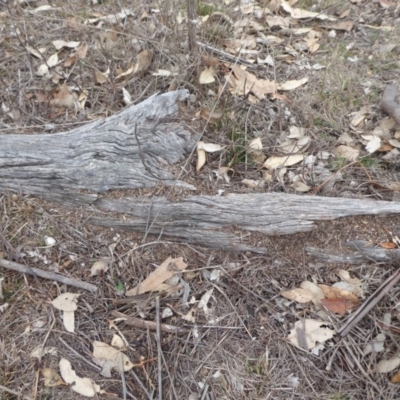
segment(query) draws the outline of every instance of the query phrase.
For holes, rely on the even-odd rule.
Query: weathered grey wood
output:
[[[280,193],[267,193],[263,194],[230,194],[226,196],[189,196],[184,201],[175,203],[163,198],[127,198],[116,200],[101,198],[92,204],[105,211],[109,211],[133,216],[131,220],[125,218],[124,220],[101,218],[93,218],[88,221],[94,224],[139,232],[148,232],[154,235],[178,239],[191,243],[196,243],[207,247],[228,250],[250,250],[266,253],[267,249],[247,245],[243,239],[243,231],[254,231],[269,235],[283,235],[309,231],[315,227],[314,221],[331,220],[346,216],[400,214],[400,203],[368,200],[291,195]]]
[[[342,217],[360,215],[387,215],[400,213],[400,203],[353,199],[290,195],[282,193],[244,194],[230,194],[226,196],[190,196],[180,202],[175,203],[163,198],[123,198],[119,200],[108,199],[106,194],[108,190],[152,187],[161,180],[165,184],[194,189],[192,185],[182,181],[168,170],[170,165],[185,160],[186,154],[195,148],[199,135],[187,131],[179,121],[177,102],[186,99],[189,91],[182,90],[148,98],[144,102],[126,109],[106,119],[99,120],[71,131],[57,134],[15,135],[0,135],[0,193],[14,191],[33,195],[71,207],[83,206],[90,209],[94,216],[90,221],[95,224],[146,233],[178,241],[196,244],[215,249],[242,251],[249,250],[264,253],[267,249],[247,241],[248,232],[256,232],[268,235],[283,235],[309,231],[315,228],[315,221],[330,220]],[[96,209],[125,215],[124,220],[103,218],[96,214]]]
[[[240,238],[232,234],[218,230],[196,229],[191,228],[184,224],[177,222],[163,222],[155,220],[153,223],[148,224],[147,221],[124,221],[115,219],[97,218],[89,218],[89,222],[95,225],[104,227],[137,232],[143,234],[148,234],[168,239],[173,242],[181,242],[198,245],[208,248],[229,251],[250,251],[258,253],[266,253],[267,249],[263,247],[257,247],[251,246],[241,243]]]
[[[330,263],[344,263],[358,265],[368,262],[387,263],[392,263],[400,261],[400,249],[386,249],[372,245],[370,242],[360,240],[348,242],[346,245],[353,251],[346,253],[340,253],[334,252],[328,249],[320,249],[312,247],[306,247],[305,249],[308,254],[322,261]]]
[[[171,118],[178,112],[177,102],[186,99],[189,93],[186,89],[152,97],[141,103],[127,108],[109,118],[98,120],[68,132],[53,134],[40,134],[28,135],[24,134],[0,135],[0,192],[17,191],[35,195],[44,195],[51,200],[54,191],[54,197],[62,197],[61,193],[70,193],[75,190],[89,190],[102,193],[112,189],[126,189],[152,187],[160,180],[167,185],[175,185],[193,189],[193,186],[178,180],[168,170],[169,165],[184,160],[185,154],[193,149],[198,139],[196,135],[185,130],[182,125]]]

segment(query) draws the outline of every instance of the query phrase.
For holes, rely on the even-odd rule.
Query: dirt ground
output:
[[[190,90],[190,99],[182,105],[181,121],[201,134],[203,142],[221,145],[222,151],[207,153],[205,166],[198,168],[195,150],[184,162],[187,182],[197,187],[197,194],[275,192],[396,201],[399,197],[399,132],[378,106],[386,84],[398,83],[400,70],[400,8],[396,1],[379,0],[218,1],[196,2],[198,52],[189,53],[185,1],[27,1],[8,1],[0,3],[0,137],[13,133],[56,133],[111,115],[154,94],[184,88]],[[398,387],[393,378],[399,369],[399,290],[396,285],[346,337],[327,340],[318,355],[292,345],[287,337],[298,319],[322,317],[313,303],[289,302],[280,292],[298,287],[303,280],[328,285],[338,282],[337,269],[344,269],[361,282],[364,301],[396,270],[396,265],[368,262],[358,265],[323,263],[306,255],[306,245],[344,253],[347,240],[364,239],[376,245],[391,242],[400,224],[400,216],[345,218],[317,223],[312,232],[285,236],[257,236],[257,244],[268,249],[268,254],[222,252],[156,237],[96,227],[88,223],[89,217],[105,215],[96,209],[69,209],[27,196],[22,192],[0,194],[0,258],[96,284],[96,294],[1,267],[3,297],[0,301],[0,399],[84,399],[69,384],[57,379],[61,358],[69,361],[77,376],[90,378],[105,392],[92,395],[100,399],[341,399],[398,399]],[[124,293],[137,285],[169,257],[180,258],[189,266],[178,276],[179,290],[145,294],[132,299]],[[125,373],[114,370],[105,378],[92,354],[94,341],[110,344],[116,334],[126,343],[124,352],[135,366]],[[73,332],[66,331],[61,313],[51,302],[64,292],[80,293]],[[293,145],[310,163],[287,165],[280,169],[266,168],[264,164]],[[116,320],[116,311],[142,320],[166,324],[175,328],[174,333],[129,325],[127,320]],[[107,193],[112,199],[132,194],[174,198],[174,188],[158,187],[130,193]],[[241,82],[232,65],[240,65],[256,77],[247,91],[241,88],[252,75]],[[354,309],[342,316],[327,311],[326,325],[338,329]],[[385,348],[365,354],[365,346],[383,332]],[[110,269],[91,277],[91,266],[106,257]],[[276,91],[255,90],[262,78],[281,84]],[[393,367],[384,372],[377,367],[381,361],[391,360]],[[39,347],[55,350],[35,357],[32,352]],[[49,383],[43,375],[47,368],[53,376]],[[55,41],[67,41],[57,49]],[[229,83],[235,74],[236,86]]]

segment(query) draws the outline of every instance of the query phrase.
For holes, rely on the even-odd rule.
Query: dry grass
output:
[[[382,354],[362,355],[364,345],[380,332],[377,322],[387,313],[398,319],[398,289],[394,289],[344,340],[330,342],[319,357],[294,349],[284,338],[298,318],[316,316],[313,308],[283,302],[278,292],[314,278],[320,283],[333,283],[336,265],[318,265],[303,252],[306,245],[341,250],[345,241],[356,238],[382,242],[397,227],[399,219],[357,218],[321,224],[314,232],[286,237],[256,237],[259,245],[271,249],[267,256],[224,253],[170,243],[158,238],[147,238],[93,227],[86,223],[90,216],[85,210],[68,210],[23,196],[6,194],[0,198],[0,249],[8,259],[45,269],[58,269],[60,273],[97,284],[98,294],[82,293],[76,318],[76,334],[66,333],[61,318],[49,302],[68,289],[58,284],[3,270],[5,300],[10,305],[0,317],[0,397],[5,400],[18,399],[3,388],[29,396],[37,390],[37,399],[74,399],[81,398],[67,387],[46,388],[36,372],[42,367],[57,368],[60,357],[69,359],[78,375],[90,377],[109,393],[100,398],[132,398],[157,398],[158,378],[162,377],[163,399],[188,399],[191,394],[199,399],[396,399],[398,388],[388,382],[388,375],[375,372],[376,363],[397,353],[399,349],[395,335],[387,330],[386,351]],[[309,84],[290,93],[290,103],[266,100],[256,105],[235,97],[225,90],[218,96],[209,95],[224,85],[225,67],[219,65],[215,84],[205,87],[198,84],[198,74],[204,67],[203,59],[190,57],[187,52],[185,25],[177,23],[176,16],[187,9],[184,1],[174,0],[147,5],[140,1],[127,1],[122,4],[136,14],[120,24],[96,26],[82,23],[93,11],[114,15],[122,10],[118,1],[89,6],[87,1],[54,1],[57,11],[32,13],[33,5],[3,6],[1,46],[7,55],[0,63],[0,99],[14,114],[1,113],[0,134],[62,131],[97,118],[111,115],[124,107],[121,88],[127,89],[136,103],[157,92],[187,87],[194,99],[183,107],[185,122],[204,134],[205,141],[226,145],[224,153],[210,155],[206,167],[196,176],[194,157],[189,158],[185,167],[188,182],[196,184],[199,194],[215,194],[220,190],[239,193],[250,191],[240,183],[244,178],[259,179],[263,173],[245,152],[251,138],[261,136],[267,155],[272,155],[288,127],[294,124],[305,128],[313,139],[308,152],[330,151],[344,131],[357,138],[349,128],[349,113],[371,104],[376,115],[368,121],[372,130],[382,116],[378,108],[380,94],[386,83],[399,75],[398,48],[385,53],[385,46],[396,42],[399,32],[394,8],[383,10],[373,2],[351,8],[351,19],[359,26],[334,40],[324,34],[319,51],[312,56],[305,52],[292,64],[281,63],[258,71],[258,76],[282,81],[303,77],[306,65],[319,63],[327,68],[320,70],[307,70]],[[116,330],[109,325],[113,308],[132,316],[156,320],[156,304],[154,299],[116,307],[113,301],[122,297],[121,290],[135,286],[169,256],[181,257],[190,265],[183,277],[197,301],[209,289],[214,289],[210,302],[214,322],[200,310],[196,314],[196,328],[181,318],[190,308],[178,298],[161,298],[161,311],[168,305],[175,313],[162,322],[189,329],[189,334],[178,336],[163,333],[161,342],[162,358],[158,351],[157,334],[118,323],[118,328],[130,345],[127,354],[137,366],[125,376],[125,385],[117,372],[109,380],[101,376],[91,357],[93,339],[109,343]],[[87,56],[72,67],[62,69],[63,79],[77,94],[88,90],[87,108],[83,109],[57,109],[38,99],[44,93],[52,95],[58,85],[35,75],[41,61],[28,53],[24,46],[51,48],[51,40],[85,41],[89,48]],[[380,156],[363,153],[359,163],[350,164],[345,160],[330,160],[329,171],[342,170],[342,178],[322,194],[394,199],[393,192],[383,193],[365,182],[398,181],[397,166],[382,164]],[[177,74],[173,77],[138,76],[122,84],[116,77],[118,70],[125,71],[135,60],[137,54],[144,49],[152,49],[155,55],[150,70],[165,69]],[[231,26],[217,19],[201,26],[198,32],[199,41],[223,50],[223,41],[236,35]],[[365,282],[367,295],[372,293],[390,273],[392,267],[369,264],[347,268]],[[191,118],[202,107],[217,107],[225,112],[220,122],[207,126]],[[111,271],[103,277],[88,277],[93,261],[112,254],[109,246],[115,244]],[[217,9],[236,21],[242,17],[233,4],[226,7],[221,0],[209,5],[199,2],[198,9],[203,14]],[[28,356],[39,344],[58,348],[58,356],[45,355],[40,364]],[[212,171],[228,164],[235,170],[230,183],[216,179]],[[348,2],[327,0],[318,2],[315,10],[330,12],[345,6]],[[169,189],[158,188],[139,192],[147,196],[184,196]],[[293,192],[293,188],[283,182],[274,181],[264,190]],[[360,19],[369,24],[395,26],[396,30],[389,33],[365,28]],[[219,269],[226,273],[219,283],[209,280],[205,271]],[[111,71],[107,83],[96,84],[94,71]],[[45,235],[55,238],[57,245],[49,248],[44,244]],[[285,51],[282,46],[266,49],[277,57]],[[299,377],[300,385],[294,390],[287,377]],[[310,8],[314,2],[299,0],[298,7]],[[332,315],[332,326],[340,326],[343,320]],[[316,187],[321,184],[310,175],[307,182]],[[60,59],[68,56],[69,50],[59,52]],[[202,49],[201,55],[216,56]],[[291,46],[300,39],[290,37]]]

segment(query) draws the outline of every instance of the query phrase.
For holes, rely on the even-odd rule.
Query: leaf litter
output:
[[[283,125],[284,137],[277,137],[275,129],[254,138],[251,132],[240,150],[259,167],[266,169],[253,179],[243,178],[241,169],[234,163],[222,165],[216,165],[213,153],[218,153],[218,160],[222,150],[228,154],[230,150],[218,134],[203,139],[203,143],[216,150],[208,151],[201,147],[207,159],[199,169],[204,172],[208,167],[214,171],[218,171],[225,185],[232,183],[229,178],[233,176],[254,186],[269,189],[271,183],[284,185],[285,190],[308,191],[313,189],[318,182],[318,171],[326,171],[331,164],[343,158],[350,162],[354,162],[367,155],[379,157],[381,152],[389,154],[398,146],[396,141],[400,137],[393,126],[388,128],[382,123],[389,118],[380,119],[374,104],[353,117],[351,113],[357,111],[355,107],[347,110],[347,124],[333,133],[338,137],[345,135],[353,141],[348,143],[337,143],[337,146],[347,146],[347,148],[329,152],[327,157],[314,150],[315,131],[301,127],[294,111],[289,108],[297,102],[297,96],[306,90],[318,80],[317,69],[313,69],[314,61],[313,57],[318,57],[321,44],[326,44],[327,33],[318,34],[326,28],[336,33],[328,38],[345,38],[348,32],[356,33],[355,28],[351,21],[337,22],[338,13],[333,17],[330,9],[320,11],[302,9],[295,1],[287,2],[273,1],[275,2],[240,4],[232,16],[227,13],[223,20],[230,24],[233,34],[243,36],[220,45],[224,50],[252,63],[278,69],[278,75],[264,74],[248,65],[239,67],[235,64],[219,61],[213,67],[202,65],[201,72],[209,68],[214,80],[207,83],[207,106],[198,103],[198,110],[206,110],[201,117],[217,126],[225,118],[231,121],[239,118],[237,113],[227,113],[224,108],[224,104],[219,104],[218,112],[209,106],[220,92],[219,84],[226,82],[231,95],[246,101],[249,106],[264,106],[264,100],[278,105],[283,116]],[[66,34],[63,41],[56,38],[45,47],[39,41],[24,48],[35,64],[34,72],[42,68],[40,75],[31,74],[39,83],[46,82],[53,88],[28,94],[27,99],[35,99],[40,106],[51,107],[52,116],[66,115],[73,110],[88,113],[89,119],[97,117],[93,110],[100,113],[105,112],[99,108],[89,109],[88,105],[95,105],[95,96],[91,94],[87,97],[84,88],[96,89],[95,83],[109,90],[115,79],[127,88],[118,87],[118,92],[125,104],[131,104],[138,94],[132,85],[141,85],[140,80],[148,74],[164,80],[162,84],[168,86],[170,77],[179,76],[171,66],[159,65],[158,50],[152,56],[147,52],[143,54],[143,63],[139,56],[144,50],[145,41],[139,41],[140,49],[133,51],[132,64],[129,58],[121,61],[114,57],[113,62],[92,63],[97,72],[92,72],[90,80],[86,74],[84,87],[77,87],[69,82],[69,76],[76,77],[74,68],[83,68],[81,62],[87,59],[92,60],[94,47],[85,43],[79,35],[70,35]],[[82,25],[93,25],[99,30],[110,27],[123,30],[123,24],[135,19],[136,15],[151,28],[151,19],[157,20],[160,10],[152,10],[147,13],[117,10],[111,13],[104,9],[89,14],[86,20],[68,21],[71,27]],[[320,345],[329,342],[332,329],[327,321],[317,321],[309,324],[300,319],[295,324],[295,333],[292,340],[301,348],[313,351]],[[201,296],[197,296],[198,305],[191,307],[189,301],[182,306],[182,310],[176,310],[176,304],[171,304],[173,312],[168,318],[176,318],[176,311],[180,311],[182,315],[191,315],[190,322],[198,324],[203,314],[214,311],[209,302],[215,304],[217,297],[216,292],[208,287],[200,289]],[[91,278],[101,280],[105,271],[107,284],[115,284],[119,274],[127,266],[115,262],[115,270],[107,271],[104,264],[97,264]],[[298,286],[311,297],[310,305],[316,313],[324,298],[320,298],[322,290],[316,283],[306,281]],[[351,293],[359,300],[363,297],[361,293],[352,292],[350,286],[336,287],[337,290],[330,289],[325,300],[348,302],[355,302],[355,297],[346,298],[343,291]],[[163,273],[161,277],[149,285],[150,289],[142,294],[164,293],[168,281],[167,274]],[[397,357],[387,354],[377,370],[384,371],[394,371],[397,367]],[[75,387],[87,385],[89,391],[93,394],[95,383],[87,378],[80,378],[74,371],[73,375]],[[382,334],[371,335],[371,349],[366,355],[376,352],[381,352]],[[61,382],[53,369],[44,367],[46,383]],[[290,76],[282,75],[279,68],[282,62],[299,69]],[[11,115],[18,115],[11,101],[4,103],[5,111],[15,121],[19,120]],[[360,21],[362,29],[388,30],[387,25],[377,26]],[[50,253],[37,252],[34,260],[46,262],[51,261]],[[56,8],[45,8],[27,9],[27,12],[44,13],[57,12]],[[339,12],[344,18],[353,17],[356,8],[348,8]],[[297,376],[292,381],[288,373],[287,381],[294,389],[299,388]],[[116,110],[119,101],[116,97],[106,105]],[[302,137],[311,138],[311,148],[301,144]],[[149,315],[142,302],[137,306],[144,317]],[[239,13],[248,15],[248,20],[234,21]],[[153,32],[157,38],[162,30],[162,22]],[[281,31],[266,32],[266,25],[277,28]],[[318,279],[331,289],[336,285],[322,279]],[[265,126],[255,128],[257,136],[269,124],[265,122]],[[118,48],[122,36],[118,33],[114,42]],[[304,131],[296,137],[291,129],[294,125],[298,131]],[[354,310],[345,304],[345,316]],[[43,356],[52,357],[54,353],[43,350]],[[106,50],[112,53],[114,45],[105,45]],[[186,275],[183,271],[174,271],[174,276]],[[230,376],[222,374],[222,379],[229,383]],[[205,27],[212,22],[212,18],[200,25]],[[328,23],[315,30],[316,20],[319,24]],[[285,32],[290,33],[294,39],[288,40]],[[86,271],[90,270],[90,262],[85,262]],[[150,388],[151,384],[144,375],[143,379]],[[343,278],[341,282],[357,286]],[[304,58],[309,58],[310,64],[303,63]],[[361,2],[351,2],[361,8]],[[316,158],[307,164],[310,156]],[[245,310],[243,315],[252,315]],[[55,44],[56,39],[63,43]],[[67,271],[72,267],[66,264]],[[392,382],[397,380],[393,374]],[[329,66],[321,64],[323,69]],[[309,303],[300,303],[302,307]],[[132,39],[132,44],[139,42]],[[295,20],[304,25],[299,26]],[[94,260],[92,254],[88,259]],[[370,101],[368,96],[364,102]],[[300,387],[305,383],[302,379]],[[228,311],[225,317],[229,319]],[[289,162],[282,160],[289,158]],[[352,48],[346,50],[351,52]]]

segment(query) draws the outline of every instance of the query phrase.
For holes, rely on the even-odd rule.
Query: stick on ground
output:
[[[34,267],[30,267],[17,263],[5,260],[0,260],[0,267],[20,272],[26,274],[32,275],[43,278],[59,282],[67,285],[76,287],[93,292],[94,294],[97,290],[97,286],[86,282],[81,281],[77,279],[63,276],[52,272],[42,270]]]

